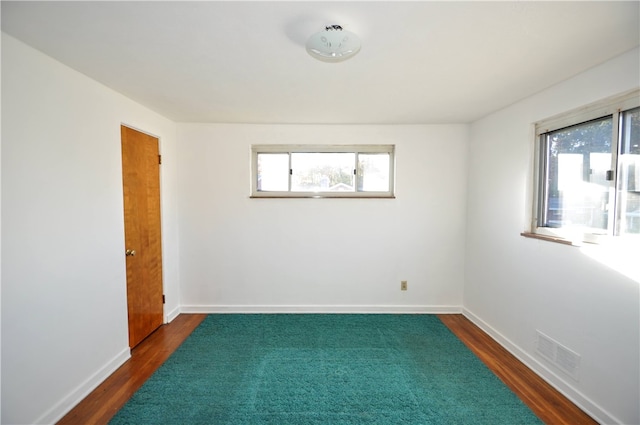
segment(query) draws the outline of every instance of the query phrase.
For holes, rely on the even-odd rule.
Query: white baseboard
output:
[[[71,410],[114,372],[125,362],[131,357],[130,350],[128,347],[124,349],[99,370],[90,377],[78,387],[40,417],[34,423],[56,423],[61,419]]]
[[[180,309],[180,313],[198,313],[202,314],[239,313],[251,314],[268,313],[339,313],[346,314],[350,313],[365,314],[458,314],[462,312],[462,306],[441,306],[419,305],[183,305]]]
[[[177,306],[176,308],[169,312],[165,315],[165,323],[169,323],[173,321],[181,312],[181,310],[180,306]]]
[[[481,329],[512,354],[520,361],[575,404],[599,423],[604,424],[620,424],[622,422],[580,392],[567,380],[556,374],[544,364],[508,339],[503,335],[470,311],[464,307],[462,314]]]

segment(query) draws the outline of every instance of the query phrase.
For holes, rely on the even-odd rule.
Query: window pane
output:
[[[358,168],[359,182],[358,191],[365,191],[363,192],[375,191],[384,192],[389,191],[389,177],[390,155],[386,153],[379,154],[358,154]]]
[[[291,190],[298,192],[302,191],[319,192],[354,192],[354,177],[355,153],[291,153],[292,177]]]
[[[289,153],[257,153],[257,191],[288,191],[289,167]]]
[[[610,184],[606,179],[606,173],[611,167],[611,155],[612,117],[607,117],[548,133],[546,150],[547,164],[545,211],[543,227],[585,227],[597,233],[605,233],[608,227],[609,195]]]
[[[619,162],[620,172],[618,185],[619,207],[621,211],[620,219],[621,221],[619,229],[621,234],[629,233],[640,234],[640,108],[636,108],[622,113],[621,148]]]

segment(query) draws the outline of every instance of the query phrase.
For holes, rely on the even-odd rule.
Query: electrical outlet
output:
[[[407,281],[401,281],[401,288],[400,286],[401,291],[406,291],[407,289]]]

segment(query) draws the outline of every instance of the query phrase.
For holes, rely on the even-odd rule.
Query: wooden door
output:
[[[124,204],[125,238],[127,289],[129,333],[129,344],[132,349],[163,323],[163,297],[160,202],[159,166],[160,160],[158,139],[122,125],[121,132]]]

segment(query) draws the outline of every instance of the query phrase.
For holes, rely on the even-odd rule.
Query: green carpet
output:
[[[206,424],[295,425],[318,424],[354,425],[365,424],[483,424],[492,425],[541,424],[538,418],[470,351],[433,315],[325,315],[321,314],[235,315],[210,315],[114,417],[109,424]]]

